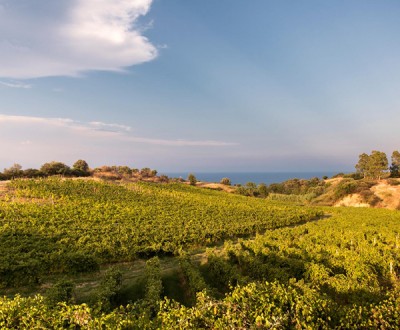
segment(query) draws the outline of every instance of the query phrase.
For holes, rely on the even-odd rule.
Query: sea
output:
[[[248,182],[253,182],[257,184],[263,183],[268,185],[272,183],[279,183],[293,178],[302,179],[309,179],[315,177],[321,178],[325,176],[330,177],[340,172],[330,172],[328,171],[324,172],[319,172],[197,172],[192,172],[198,181],[215,182],[219,182],[221,179],[226,177],[230,179],[232,184],[245,184]],[[173,173],[159,173],[160,175],[164,174],[172,178],[180,178],[187,179],[189,172],[181,172]]]

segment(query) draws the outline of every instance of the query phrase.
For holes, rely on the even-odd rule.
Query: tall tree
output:
[[[372,177],[380,180],[384,173],[384,172],[388,170],[388,160],[386,154],[383,152],[374,150],[369,157],[368,167],[368,171],[369,173]]]
[[[390,175],[393,179],[394,178],[400,177],[400,152],[398,151],[393,151],[391,158]]]
[[[367,176],[368,172],[369,157],[366,153],[362,153],[364,154],[359,155],[359,160],[355,167],[358,173],[362,174],[364,178]]]
[[[21,177],[23,173],[22,168],[23,167],[19,164],[15,163],[10,167],[6,169],[4,169],[4,173],[3,171],[4,176],[8,179],[14,178]]]
[[[73,165],[72,170],[72,174],[79,177],[84,176],[88,176],[90,175],[90,171],[88,163],[84,160],[80,159],[81,160],[77,160]]]
[[[187,180],[191,183],[189,184],[195,186],[197,182],[197,179],[193,173],[190,173],[188,176]]]

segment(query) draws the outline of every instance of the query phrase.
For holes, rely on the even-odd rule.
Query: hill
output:
[[[400,215],[398,211],[369,208],[318,207],[301,206],[299,202],[248,197],[176,183],[165,184],[145,183],[107,183],[90,180],[43,179],[13,181],[3,188],[0,197],[0,268],[1,292],[9,296],[0,299],[0,327],[26,329],[38,328],[127,329],[225,329],[229,328],[324,329],[396,328],[400,322],[400,262]],[[354,181],[338,180],[327,189],[341,192],[354,187]]]
[[[324,180],[328,186],[324,193],[313,200],[311,204],[321,204],[337,206],[366,207],[394,209],[400,209],[400,179],[367,180],[361,179],[357,180],[342,177],[338,178]]]

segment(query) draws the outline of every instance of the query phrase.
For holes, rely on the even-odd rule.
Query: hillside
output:
[[[9,296],[0,299],[0,327],[26,329],[38,328],[127,329],[246,329],[250,328],[271,329],[352,329],[369,328],[392,329],[400,323],[400,258],[399,251],[400,213],[396,211],[370,208],[314,207],[300,206],[296,203],[249,197],[176,183],[166,184],[144,183],[107,183],[90,180],[53,179],[19,180],[3,185],[0,197],[0,264],[1,294]],[[353,181],[335,180],[347,184]]]
[[[1,238],[0,243],[2,268],[0,272],[2,283],[7,286],[39,282],[42,273],[82,272],[96,270],[101,263],[133,260],[139,257],[150,257],[155,255],[178,254],[181,249],[216,243],[227,238],[254,234],[265,230],[294,224],[313,219],[322,214],[319,210],[283,206],[258,199],[248,199],[241,196],[176,184],[163,185],[140,182],[127,184],[102,183],[91,180],[52,179],[41,180],[17,180],[9,183],[7,194],[2,196],[0,203],[0,218],[2,222]],[[20,263],[27,263],[25,267],[19,267]]]
[[[331,205],[336,206],[366,207],[383,208],[391,209],[393,210],[400,209],[400,179],[388,179],[372,181],[361,180],[349,181],[343,178],[327,179],[326,182],[330,186],[324,194],[316,199],[317,202],[333,200]],[[335,201],[333,195],[340,189],[340,185],[344,186],[346,183],[349,188],[344,190],[344,196],[339,196],[341,197]]]

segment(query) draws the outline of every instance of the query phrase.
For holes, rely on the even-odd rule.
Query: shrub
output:
[[[230,186],[231,184],[231,180],[229,178],[225,177],[221,179],[220,182],[221,184]]]
[[[187,178],[190,184],[191,185],[195,186],[197,182],[197,179],[194,174],[190,173],[188,176],[188,178]]]
[[[99,265],[96,259],[92,256],[77,252],[72,252],[64,255],[64,264],[66,268],[66,271],[73,274],[85,272],[91,272],[99,270]]]
[[[339,183],[335,189],[334,194],[336,199],[339,199],[345,196],[350,194],[355,193],[357,186],[353,179],[347,179],[349,180],[344,180]]]
[[[35,178],[42,177],[45,175],[42,172],[36,169],[35,169],[30,168],[23,171],[23,177],[28,178]]]
[[[47,301],[50,306],[55,306],[57,303],[62,302],[71,303],[72,301],[74,288],[74,284],[70,281],[65,279],[63,279],[54,284],[51,288],[47,290],[46,294],[47,298]]]
[[[122,272],[115,267],[110,267],[105,273],[103,278],[97,291],[97,303],[100,304],[101,310],[106,311],[110,311],[116,304],[119,293],[122,286]]]
[[[370,190],[364,190],[360,192],[360,194],[362,198],[362,200],[372,206],[376,206],[378,203],[382,201],[382,199],[377,196]]]
[[[46,175],[48,176],[57,175],[65,175],[70,174],[70,168],[62,162],[58,162],[52,161],[53,162],[46,163],[41,166],[40,171]]]
[[[88,176],[90,175],[88,163],[84,160],[77,160],[73,165],[72,170],[74,175],[79,176]]]

